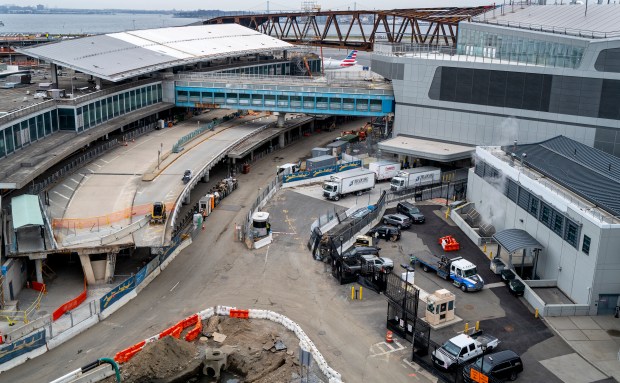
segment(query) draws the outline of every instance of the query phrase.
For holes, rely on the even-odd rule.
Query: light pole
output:
[[[485,345],[481,345],[482,355],[480,370],[480,374],[484,374],[483,366],[484,364],[484,360],[487,348]]]

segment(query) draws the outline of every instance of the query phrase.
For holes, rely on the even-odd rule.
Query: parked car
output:
[[[459,364],[462,364],[474,359],[496,348],[500,342],[497,338],[486,334],[482,334],[469,336],[465,334],[460,334],[446,341],[442,346],[431,353],[431,358],[434,364],[439,367],[446,370],[450,370]]]
[[[343,253],[343,257],[346,258],[356,258],[365,255],[379,256],[379,251],[380,249],[376,247],[353,247]]]
[[[522,296],[524,295],[525,287],[524,283],[520,280],[515,278],[515,279],[510,280],[508,283],[508,288],[511,294],[515,296]]]
[[[397,227],[382,225],[374,228],[370,230],[367,234],[368,236],[386,239],[387,240],[396,241],[401,238],[401,231]]]
[[[407,216],[411,219],[413,223],[425,223],[425,217],[417,207],[412,204],[408,202],[400,202],[397,206],[397,212]]]
[[[514,351],[508,350],[486,355],[478,359],[473,363],[467,366],[463,370],[464,381],[468,383],[473,382],[471,378],[471,370],[472,368],[482,373],[488,377],[491,377],[502,381],[506,379],[513,381],[517,379],[519,373],[523,372],[523,365],[520,357]]]
[[[384,269],[387,271],[391,271],[394,267],[394,263],[392,259],[385,257],[381,257],[368,254],[369,255],[362,255],[363,262],[367,264],[372,264],[378,269]]]
[[[500,273],[502,281],[507,284],[512,280],[516,279],[515,278],[515,274],[512,270],[504,268]]]
[[[349,217],[353,219],[360,219],[368,215],[374,208],[374,206],[367,206],[369,207],[364,207],[356,210],[352,213],[351,213]]]
[[[411,225],[411,219],[408,217],[404,215],[400,214],[386,214],[383,218],[383,222],[386,226],[388,224],[393,225],[399,228],[400,229],[405,228],[405,229],[410,227]]]

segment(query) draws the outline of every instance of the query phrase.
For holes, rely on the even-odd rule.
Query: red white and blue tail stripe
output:
[[[356,59],[358,50],[352,50],[347,56],[346,58],[341,61],[340,66],[343,67],[348,67],[356,65],[357,63]]]

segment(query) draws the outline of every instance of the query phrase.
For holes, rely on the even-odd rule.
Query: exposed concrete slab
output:
[[[577,383],[592,382],[606,378],[607,377],[591,365],[576,353],[565,355],[541,361],[544,366],[557,376],[564,382],[569,383]]]
[[[589,340],[596,341],[602,341],[611,340],[611,338],[607,333],[606,331],[599,329],[597,330],[582,330],[582,332],[586,335]]]
[[[559,330],[560,335],[563,337],[568,341],[586,341],[590,339],[580,330]]]
[[[559,330],[577,330],[578,328],[576,324],[572,321],[570,317],[547,317],[546,320],[554,329]]]
[[[583,330],[585,329],[592,330],[597,329],[601,329],[601,327],[596,323],[592,317],[586,316],[573,316],[575,317],[570,317],[571,321],[576,324],[578,328]]]
[[[571,341],[570,344],[573,349],[577,352],[588,357],[589,361],[592,363],[605,360],[617,360],[618,346],[612,341]]]

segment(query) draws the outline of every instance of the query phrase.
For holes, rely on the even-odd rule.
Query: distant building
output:
[[[620,159],[562,136],[534,144],[504,147],[477,147],[475,165],[469,172],[467,195],[485,221],[495,226],[497,232],[506,229],[522,229],[543,246],[538,255],[527,253],[523,261],[528,271],[521,277],[547,281],[556,286],[577,305],[586,305],[582,311],[594,315],[614,314],[615,305],[620,305],[620,196]],[[512,265],[519,271],[521,260]]]
[[[470,22],[459,23],[456,49],[412,44],[376,44],[372,60],[372,70],[393,81],[395,96],[395,134],[435,141],[464,144],[463,159],[472,155],[474,145],[510,145],[515,139],[520,143],[538,142],[560,135],[620,157],[620,33],[618,29],[620,7],[612,4],[590,4],[586,16],[584,5],[507,5],[476,17]],[[380,145],[383,151],[413,156],[386,141]],[[425,153],[417,153],[423,159]]]
[[[45,9],[45,6],[44,5],[38,4],[36,7],[37,10],[40,11]]]

